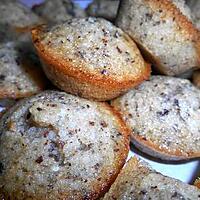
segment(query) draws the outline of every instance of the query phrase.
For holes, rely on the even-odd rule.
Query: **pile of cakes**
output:
[[[24,5],[14,0],[0,2],[0,104],[2,108],[0,122],[0,198],[5,200],[14,199],[18,200],[97,199],[200,199],[200,190],[196,187],[158,173],[143,161],[135,157],[126,162],[131,142],[133,147],[154,158],[172,162],[188,161],[200,158],[200,93],[199,87],[200,74],[197,70],[200,66],[200,32],[198,28],[198,12],[193,9],[200,5],[198,1],[170,0],[135,0],[105,1],[96,0],[84,10],[70,0],[47,0],[41,4],[33,6],[32,10]]]

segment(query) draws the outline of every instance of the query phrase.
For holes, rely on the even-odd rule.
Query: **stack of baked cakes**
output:
[[[6,1],[2,0],[0,4],[0,104],[2,108],[0,123],[0,198],[6,200],[42,200],[101,199],[200,199],[200,191],[197,186],[192,186],[175,179],[162,175],[154,170],[146,163],[133,157],[125,164],[128,155],[130,140],[134,147],[154,158],[175,162],[186,161],[200,158],[200,90],[189,80],[182,77],[191,77],[194,73],[193,80],[198,86],[198,72],[193,71],[200,67],[200,33],[196,24],[198,20],[193,9],[195,3],[178,0],[135,0],[105,1],[96,0],[84,11],[70,0],[46,0],[43,4],[35,5],[31,10],[24,5],[14,0]]]

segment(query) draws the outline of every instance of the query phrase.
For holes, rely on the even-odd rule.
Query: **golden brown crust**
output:
[[[94,73],[87,71],[83,64],[81,68],[73,67],[74,63],[69,60],[67,61],[60,57],[52,55],[52,54],[40,41],[40,36],[42,32],[42,27],[40,26],[32,30],[32,36],[33,42],[44,64],[44,69],[47,75],[51,80],[53,79],[54,84],[66,91],[84,97],[89,98],[100,101],[112,99],[119,95],[123,93],[127,90],[137,85],[149,77],[151,71],[150,66],[147,62],[144,72],[139,74],[140,75],[134,78],[130,76],[131,77],[126,77],[122,80],[118,80],[113,77],[103,77],[94,72]],[[132,42],[128,37],[130,43]]]
[[[37,196],[34,191],[30,189],[29,193],[27,190],[23,191],[18,188],[14,191],[8,191],[0,187],[0,194],[6,199],[12,198],[19,199],[41,199],[45,200],[50,199],[72,199],[70,198],[77,199],[96,199],[105,194],[109,189],[111,184],[113,183],[124,164],[128,155],[130,138],[129,140],[130,131],[127,128],[120,115],[115,111],[108,104],[103,102],[101,103],[97,103],[91,102],[91,104],[96,104],[96,108],[100,114],[113,118],[112,119],[113,126],[117,129],[116,135],[123,139],[118,140],[118,145],[117,143],[118,149],[114,150],[115,154],[113,162],[108,165],[101,166],[101,171],[98,172],[98,176],[95,177],[94,181],[88,180],[89,184],[88,183],[89,190],[82,191],[75,190],[74,193],[69,190],[67,190],[49,195],[44,196],[39,190]],[[31,99],[27,100],[23,100],[18,104],[11,110],[6,115],[10,116],[14,113],[18,114],[24,118],[24,114],[20,115],[19,110],[24,110],[28,104],[32,105],[33,103]],[[43,100],[48,97],[49,99],[54,98],[53,94],[57,98],[63,97],[62,95],[66,95],[66,93],[62,93],[57,91],[47,91],[32,98],[37,98],[33,102],[39,102],[39,99],[42,97]],[[16,131],[16,128],[18,119],[17,117],[16,121],[12,121],[8,119],[9,123],[5,126],[10,130],[12,129]],[[16,173],[16,168],[11,174]],[[5,116],[3,120],[7,119],[7,116]],[[91,106],[88,100],[88,104],[91,108]],[[56,96],[60,94],[61,96]],[[35,183],[31,183],[32,185]]]
[[[197,178],[194,183],[194,185],[200,189],[200,178]]]
[[[176,5],[171,2],[171,0],[161,1],[163,0],[146,0],[146,2],[150,3],[154,8],[155,9],[162,9],[167,10],[166,14],[165,19],[168,17],[173,18],[175,22],[176,22],[178,27],[177,30],[178,31],[182,30],[181,32],[186,40],[190,40],[195,46],[198,52],[200,52],[200,32],[186,16],[182,14],[180,10],[178,9],[177,9]],[[198,61],[200,66],[200,55]]]
[[[130,147],[129,145],[130,141],[130,130],[126,125],[122,119],[120,114],[110,106],[106,103],[102,102],[101,105],[101,107],[105,107],[105,109],[108,109],[115,117],[116,115],[116,123],[120,130],[123,134],[127,140],[122,144],[124,147],[124,148],[120,148],[118,152],[118,157],[115,159],[118,161],[116,161],[112,171],[110,172],[109,177],[108,177],[106,173],[106,169],[101,171],[101,174],[105,174],[100,176],[107,177],[106,184],[105,183],[101,183],[103,184],[99,186],[95,180],[92,184],[95,189],[96,192],[93,193],[86,197],[89,199],[96,199],[100,197],[103,197],[117,177],[120,171],[124,165],[126,161],[126,158],[128,154]],[[124,150],[125,149],[125,151],[121,151]],[[116,172],[117,170],[117,174]]]
[[[110,187],[117,177],[120,171],[124,165],[126,161],[126,154],[127,156],[130,148],[129,144],[130,142],[130,130],[126,125],[122,119],[120,114],[110,106],[106,103],[101,102],[103,108],[104,107],[110,111],[115,117],[116,115],[116,123],[120,130],[126,137],[124,138],[128,139],[122,144],[124,147],[125,148],[120,148],[118,152],[117,162],[115,162],[113,169],[116,169],[110,172],[110,177],[108,177],[107,176],[106,173],[106,170],[101,172],[103,174],[105,174],[103,177],[107,177],[106,182],[108,184],[102,184],[100,189],[95,182],[92,184],[94,187],[96,191],[100,191],[100,193],[97,192],[93,194],[90,195],[88,199],[95,199],[98,197],[103,197],[104,194],[108,191]],[[122,151],[122,149],[125,149],[125,151]],[[118,171],[116,174],[115,171]]]
[[[154,157],[158,157],[158,156],[163,160],[170,160],[175,161],[182,160],[186,160],[194,158],[200,158],[200,153],[191,152],[185,153],[184,153],[177,149],[178,150],[174,151],[173,152],[167,149],[159,147],[159,145],[155,145],[155,143],[154,143],[149,140],[148,141],[143,138],[142,137],[135,134],[132,134],[131,137],[133,144],[137,147],[139,147],[139,149],[143,149],[144,153],[145,151],[149,154]]]
[[[200,71],[196,71],[193,73],[192,80],[193,84],[197,87],[200,88]]]
[[[167,11],[165,17],[165,18],[170,17],[174,18],[174,21],[178,24],[180,28],[184,29],[185,32],[183,34],[189,39],[198,39],[199,41],[199,30],[195,27],[194,26],[190,20],[184,15],[182,13],[171,0],[161,1],[163,0],[144,0],[147,2],[155,9],[162,9]],[[185,34],[186,33],[188,34]]]
[[[191,41],[194,45],[198,53],[199,56],[200,54],[200,32],[186,16],[182,14],[180,10],[169,0],[164,1],[160,0],[145,0],[148,2],[156,9],[162,9],[167,10],[167,14],[165,17],[165,18],[169,17],[174,19],[177,24],[177,31],[183,30],[181,32],[186,40],[187,40]],[[198,59],[198,67],[200,67],[200,56],[196,59]],[[163,68],[161,67],[160,67],[161,69]]]
[[[108,200],[113,199],[111,200],[118,199],[125,199],[129,197],[132,199],[137,199],[135,195],[133,195],[139,191],[136,191],[135,190],[137,189],[139,190],[139,186],[142,179],[144,177],[148,175],[150,170],[146,167],[141,166],[138,159],[135,157],[131,157],[127,162],[124,167],[120,172],[117,178],[113,184],[112,185],[110,189],[105,195],[103,199],[106,200]],[[126,190],[127,192],[132,185],[135,185],[134,190],[131,196],[127,196],[127,195]],[[123,196],[123,193],[126,193],[126,195],[126,196]],[[134,173],[135,171],[135,175]],[[130,182],[130,186],[129,184]]]
[[[124,168],[121,171],[116,180],[113,184],[108,192],[103,199],[105,200],[128,199],[139,199],[137,200],[146,199],[166,199],[164,200],[173,199],[199,199],[200,193],[198,189],[193,186],[189,185],[178,180],[173,178],[168,177],[152,169],[145,161],[132,157],[126,164]]]
[[[161,13],[160,17],[158,22],[162,21],[172,20],[174,23],[174,29],[169,29],[172,34],[174,34],[174,38],[179,38],[179,40],[189,44],[190,45],[185,46],[185,51],[189,50],[189,48],[193,47],[193,52],[191,51],[191,55],[189,55],[189,60],[181,61],[184,57],[177,59],[177,62],[169,63],[174,59],[169,52],[165,52],[162,48],[160,53],[158,49],[160,48],[156,39],[152,39],[151,43],[147,42],[147,37],[141,34],[147,35],[149,34],[144,33],[145,29],[141,28],[141,32],[136,32],[134,35],[134,30],[131,30],[131,22],[127,15],[126,17],[123,17],[123,13],[127,11],[125,8],[131,4],[131,1],[125,0],[121,2],[122,8],[118,13],[118,18],[116,22],[121,28],[128,32],[131,37],[135,40],[144,56],[149,62],[153,63],[160,73],[168,75],[177,75],[182,73],[192,68],[200,67],[200,32],[194,25],[187,16],[184,15],[171,0],[161,1],[163,0],[143,0],[140,4],[145,4],[143,7],[150,8],[149,15],[150,17],[152,12],[153,16],[157,13]],[[169,45],[171,49],[175,49],[180,45],[176,42],[169,41],[169,43],[166,42],[165,46]],[[148,25],[153,28],[150,20],[149,25],[147,21],[146,27],[148,27]],[[165,26],[161,26],[164,30],[156,30],[159,32],[164,32]],[[141,16],[145,15],[145,9],[141,12]],[[156,37],[153,32],[153,36],[149,35],[149,38],[153,38]],[[126,23],[128,19],[130,22]],[[157,22],[155,17],[154,21]],[[176,51],[174,50],[175,54],[176,56]],[[146,37],[146,39],[143,38]]]
[[[132,132],[131,136],[131,140],[136,147],[136,148],[141,149],[142,149],[142,151],[147,153],[153,157],[158,157],[163,160],[169,160],[173,161],[184,160],[199,158],[200,158],[200,152],[188,152],[186,153],[181,151],[177,149],[174,151],[173,152],[166,148],[163,148],[149,140],[148,141],[144,138]],[[121,114],[122,117],[124,113],[121,111],[120,113],[120,99],[116,99],[113,101],[111,101],[111,106]],[[128,124],[126,124],[129,130],[131,130],[131,126],[130,128]]]

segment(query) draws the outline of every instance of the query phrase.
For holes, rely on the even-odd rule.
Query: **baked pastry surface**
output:
[[[32,30],[32,38],[39,55],[44,64],[43,67],[46,74],[53,83],[61,89],[67,92],[87,98],[101,101],[111,99],[125,92],[129,89],[137,85],[150,76],[150,67],[143,59],[137,47],[127,34],[104,19],[90,18],[78,19],[72,19],[65,22],[50,29],[40,26]]]
[[[0,123],[0,169],[1,174],[0,185],[0,194],[3,194],[4,199],[14,199],[18,200],[25,199],[51,200],[60,199],[96,199],[105,193],[115,179],[120,170],[124,164],[129,150],[129,133],[124,123],[118,115],[105,103],[97,103],[61,92],[55,91],[45,91],[45,92],[24,100],[18,103],[6,113],[3,116]]]
[[[188,199],[200,199],[200,190],[193,186],[187,184],[180,181],[163,175],[157,172],[151,168],[148,164],[141,160],[137,160],[137,158],[131,158],[126,164],[111,187],[108,193],[105,195],[104,200],[111,200],[115,199],[120,200],[124,200],[131,199],[129,200],[142,199],[167,200],[171,199],[175,200]]]
[[[120,27],[134,39],[139,46],[143,54],[162,74],[171,75],[178,75],[191,69],[200,67],[200,32],[194,25],[192,22],[190,11],[184,3],[184,1],[176,0],[177,1],[167,0],[121,0],[120,7],[116,21],[116,25]]]
[[[27,40],[28,41],[12,42],[8,42],[0,44],[0,99],[5,98],[11,98],[16,99],[26,97],[38,93],[46,88],[47,80],[42,70],[40,62],[32,46],[31,42]]]
[[[172,77],[160,76],[152,76],[149,81],[144,82],[136,88],[131,90],[124,95],[112,101],[113,107],[121,113],[125,121],[132,131],[131,137],[134,145],[144,152],[154,157],[166,160],[177,160],[195,158],[199,158],[200,156],[200,90],[193,86],[191,82],[185,79],[181,79]]]

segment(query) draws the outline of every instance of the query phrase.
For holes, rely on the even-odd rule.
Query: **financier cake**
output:
[[[13,1],[7,0],[9,1],[3,1],[1,0],[0,3],[0,42],[3,42],[11,40],[15,40],[19,38],[19,37],[24,34],[21,34],[27,31],[33,26],[42,22],[40,18],[27,7],[21,3],[17,1]]]
[[[182,182],[173,178],[168,177],[161,174],[152,169],[147,163],[143,161],[136,158],[131,158],[126,164],[126,165],[122,170],[108,192],[103,199],[106,200],[115,200],[113,199],[122,200],[136,200],[134,199],[140,200],[144,199],[163,200],[182,200],[186,199],[190,200],[196,200],[200,199],[200,190],[193,186]]]
[[[123,122],[113,110],[110,106],[105,103],[95,102],[80,98],[63,92],[55,91],[45,91],[45,92],[21,101],[4,114],[0,122],[0,193],[4,199],[13,199],[18,200],[25,199],[44,200],[67,199],[96,199],[103,195],[109,188],[124,164],[129,150],[129,132]]]
[[[116,21],[116,25],[118,26],[131,36],[138,44],[143,54],[150,62],[154,64],[155,68],[160,71],[160,73],[167,75],[178,75],[191,69],[200,67],[200,33],[199,31],[192,22],[192,17],[189,9],[183,0],[121,0],[120,7]]]
[[[121,30],[102,18],[90,18],[78,19],[71,19],[62,24],[49,28],[43,26],[39,26],[32,30],[32,36],[34,44],[40,57],[43,62],[43,67],[45,72],[48,77],[56,86],[65,91],[83,97],[95,100],[102,101],[111,99],[125,92],[129,89],[137,85],[150,76],[150,67],[143,59],[137,47],[130,37]]]
[[[112,104],[116,110],[119,110],[128,126],[131,128],[132,132],[131,136],[132,138],[132,142],[142,151],[152,156],[165,160],[183,160],[193,158],[200,158],[200,90],[193,86],[191,82],[185,79],[181,79],[172,77],[160,76],[152,76],[149,81],[146,81],[136,88],[131,90],[126,94],[112,101]]]
[[[0,44],[0,99],[5,98],[11,98],[16,99],[26,97],[38,93],[46,87],[47,81],[45,76],[42,70],[41,65],[38,58],[36,53],[35,53],[33,48],[31,42],[27,40],[28,41],[12,42],[8,42]]]

